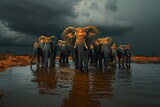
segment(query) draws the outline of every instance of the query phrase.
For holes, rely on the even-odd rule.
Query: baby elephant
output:
[[[131,47],[128,43],[127,45],[120,45],[117,49],[117,54],[119,62],[119,66],[120,65],[121,59],[122,57],[122,65],[124,69],[124,60],[126,57],[126,66],[129,67],[130,67],[131,57]]]

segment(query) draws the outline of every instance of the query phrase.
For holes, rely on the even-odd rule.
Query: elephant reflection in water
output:
[[[55,94],[53,90],[56,86],[57,81],[55,77],[56,76],[55,69],[49,70],[46,72],[45,69],[41,68],[42,67],[37,67],[35,71],[34,71],[32,67],[31,68],[31,69],[34,74],[35,78],[31,80],[33,81],[32,82],[38,83],[37,84],[37,88],[39,89],[38,92],[39,90],[39,94],[45,95],[43,94],[49,94],[53,95]]]
[[[70,93],[68,98],[64,100],[63,105],[61,106],[66,107],[73,107],[71,106],[80,107],[98,107],[102,106],[101,103],[102,99],[103,101],[106,100],[111,99],[113,95],[112,85],[112,81],[114,78],[115,72],[116,71],[112,70],[108,72],[98,71],[93,70],[92,72],[82,73],[84,74],[79,73],[75,73],[77,74],[73,77],[76,79],[74,79],[72,91]]]
[[[86,26],[88,27],[81,28],[69,27],[65,29],[62,33],[62,37],[66,42],[69,46],[70,45],[74,47],[74,53],[75,57],[74,55],[75,68],[80,70],[81,71],[87,71],[88,69],[88,59],[90,44],[92,44],[94,40],[96,40],[98,37],[100,33],[97,28],[96,28],[93,26]]]
[[[45,95],[43,94],[56,95],[56,94],[59,95],[62,99],[60,100],[63,100],[66,95],[71,91],[72,87],[73,79],[75,72],[73,69],[69,69],[65,67],[61,68],[54,68],[48,69],[48,70],[44,72],[45,69],[44,69],[40,67],[38,67],[34,70],[32,65],[31,69],[35,77],[32,81],[33,82],[37,83],[37,87],[39,90],[39,94]],[[61,92],[62,91],[64,92]]]
[[[126,44],[128,45],[120,45],[117,49],[117,54],[119,62],[119,66],[120,66],[121,58],[122,60],[122,66],[124,69],[124,63],[126,58],[126,67],[130,67],[131,57],[131,48],[130,44]]]

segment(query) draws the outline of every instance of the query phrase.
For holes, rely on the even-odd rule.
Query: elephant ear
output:
[[[99,30],[95,27],[93,26],[89,26],[85,27],[85,29],[87,33],[87,37],[86,42],[90,44],[94,42],[96,40],[97,40],[100,34]]]
[[[75,38],[74,37],[74,33],[76,28],[72,27],[69,27],[65,29],[62,33],[62,39],[65,40],[68,45],[72,44]]]
[[[38,38],[38,42],[43,43],[46,38],[46,37],[42,35]]]
[[[109,48],[111,48],[113,44],[113,40],[109,37],[107,37],[105,38],[108,44]]]
[[[50,37],[45,37],[44,43],[45,42],[51,42],[51,41]]]
[[[55,36],[51,36],[48,38],[52,41],[50,42],[55,41],[57,44],[58,41],[56,37]]]

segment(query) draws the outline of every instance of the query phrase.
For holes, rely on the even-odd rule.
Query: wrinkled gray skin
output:
[[[100,68],[102,68],[102,62],[103,56],[101,50],[101,44],[93,44],[94,49],[93,47],[94,52],[94,54],[93,58],[94,56],[93,60],[95,61],[95,65],[99,67]]]
[[[38,60],[38,58],[39,52],[38,54],[39,47],[34,47],[32,57],[31,62],[31,66],[32,64],[34,59],[36,56]],[[37,59],[37,63],[38,65],[38,61]],[[36,43],[36,42],[35,41],[35,43]]]
[[[44,67],[47,68],[48,66],[48,58],[50,58],[50,67],[54,67],[55,65],[55,61],[57,49],[57,41],[56,37],[52,36],[50,37],[46,37],[44,44],[43,53],[44,51]]]
[[[125,57],[126,59],[126,67],[130,67],[131,57],[131,48],[128,48],[127,45],[120,45],[117,49],[117,54],[119,62],[119,66],[121,66],[120,63],[122,58],[122,67],[125,68],[124,63],[125,65]]]
[[[44,53],[43,49],[44,47],[44,43],[38,42],[39,46],[38,51],[38,59],[37,57],[38,64],[39,66],[40,60],[42,61],[42,66],[44,63]],[[40,59],[40,58],[41,58],[41,59]]]
[[[115,67],[117,62],[117,60],[116,62],[117,50],[111,50],[111,55],[110,53],[111,61],[111,63],[112,61]]]
[[[61,40],[58,44],[60,45],[58,45],[59,55],[60,53],[59,63],[68,63],[68,58],[67,47],[68,49],[66,42]]]
[[[113,43],[112,39],[108,37],[104,38],[101,38],[97,41],[101,42],[97,44],[92,45],[94,46],[95,55],[96,63],[96,67],[98,62],[100,68],[102,68],[104,64],[104,67],[107,68],[108,66],[109,59],[111,59],[111,55],[110,57],[111,51],[111,47]]]
[[[62,34],[62,39],[63,37],[67,44],[73,46],[74,46],[74,56],[75,54],[74,60],[75,64],[75,68],[79,69],[81,71],[87,71],[88,69],[88,58],[90,45],[96,38],[97,40],[97,37],[99,33],[99,32],[95,27],[91,26],[88,26],[84,28],[79,28],[69,27],[64,30]]]
[[[31,61],[31,66],[33,61],[33,60],[35,57],[36,55],[37,59],[37,64],[39,67],[40,61],[41,60],[42,62],[42,67],[44,63],[44,54],[43,50],[44,46],[44,42],[45,36],[40,36],[37,41],[39,41],[34,43],[38,43],[39,46],[37,47],[34,46],[33,55]],[[41,41],[41,42],[40,43],[40,41]],[[41,58],[41,59],[40,59],[40,58]]]

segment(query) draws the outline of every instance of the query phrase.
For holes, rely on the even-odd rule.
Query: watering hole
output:
[[[0,107],[152,107],[160,107],[160,64],[140,64],[132,63],[130,69],[115,68],[111,68],[106,71],[97,69],[93,66],[91,66],[88,72],[82,72],[75,70],[73,65],[70,62],[69,65],[59,65],[57,64],[55,68],[50,68],[46,71],[42,68],[35,65],[32,66],[32,69],[30,66],[22,67],[13,67],[8,69],[4,72],[0,72],[0,89],[3,89],[4,93],[4,96],[0,98]]]

